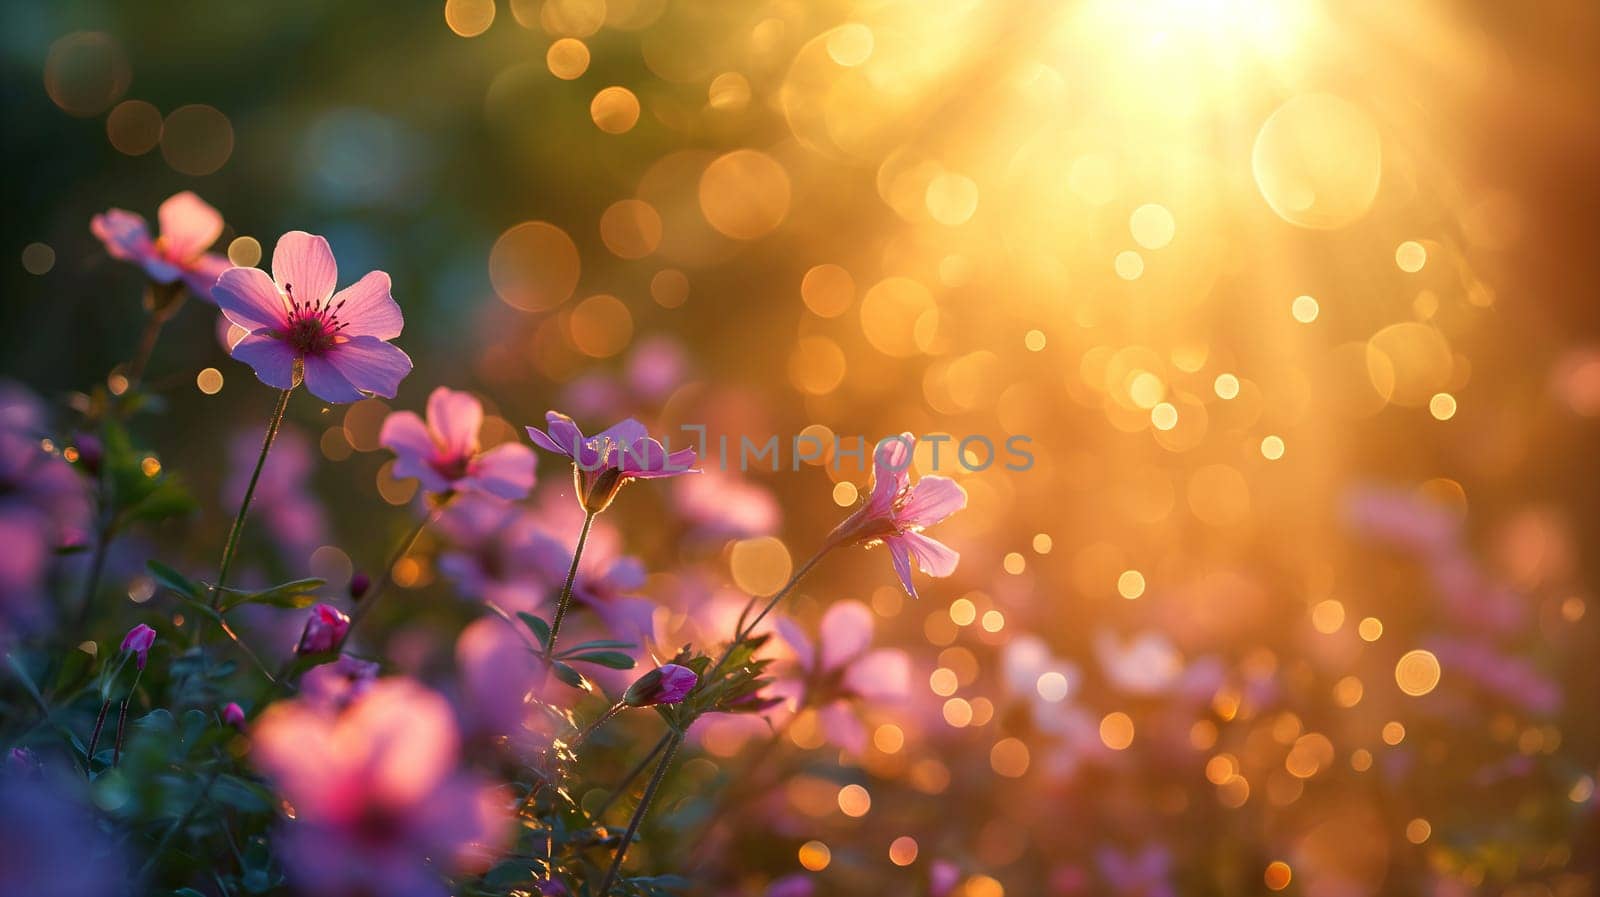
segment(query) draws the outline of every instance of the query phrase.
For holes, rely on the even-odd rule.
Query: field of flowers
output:
[[[0,10],[7,183],[0,358],[0,897],[528,897],[1229,897],[1233,895],[1586,897],[1600,889],[1600,705],[1595,695],[1600,458],[1600,10],[1581,0],[1391,4],[1322,0],[285,0],[257,3],[59,1]]]

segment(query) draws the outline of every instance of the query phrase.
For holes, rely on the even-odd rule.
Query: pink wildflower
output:
[[[95,216],[91,222],[91,231],[104,245],[112,257],[140,265],[153,282],[165,285],[182,280],[193,294],[209,302],[216,302],[213,291],[220,275],[232,266],[225,256],[207,251],[221,236],[224,226],[223,218],[218,211],[188,190],[166,199],[157,210],[161,236],[152,240],[146,221],[138,214],[114,208]]]
[[[858,543],[887,545],[895,569],[907,593],[914,598],[918,596],[912,578],[912,559],[926,575],[945,578],[953,573],[960,555],[942,543],[924,535],[921,530],[940,522],[966,505],[968,495],[960,485],[945,477],[925,476],[913,485],[908,478],[915,438],[910,432],[880,442],[874,456],[873,484],[868,500],[830,534],[828,543],[835,546]]]
[[[145,668],[148,657],[148,653],[156,638],[156,632],[149,626],[141,623],[133,627],[125,636],[119,650],[124,653],[133,653],[136,658],[136,667],[141,670]]]
[[[483,451],[478,437],[484,414],[481,404],[473,395],[439,386],[428,398],[426,423],[413,412],[403,411],[388,414],[379,436],[380,443],[397,455],[392,473],[399,478],[417,478],[424,489],[431,493],[478,492],[509,500],[525,498],[535,481],[535,458],[531,448],[511,441]]]
[[[246,717],[240,705],[235,702],[230,702],[224,706],[221,712],[221,720],[226,725],[232,726],[242,731],[245,725]]]
[[[840,601],[830,606],[821,620],[816,647],[798,626],[785,617],[776,621],[779,634],[794,650],[799,668],[802,706],[818,707],[819,722],[829,741],[859,754],[866,746],[866,730],[850,705],[855,700],[881,701],[902,700],[910,693],[910,658],[900,649],[869,650],[875,629],[873,612],[865,605],[855,601]]]
[[[301,655],[321,653],[332,650],[341,644],[350,626],[350,618],[332,606],[325,604],[317,604],[312,610],[296,648],[296,653]]]
[[[440,897],[448,893],[438,876],[446,872],[482,871],[505,835],[505,804],[499,791],[459,771],[460,738],[452,709],[442,696],[406,678],[381,680],[338,715],[296,700],[272,705],[255,725],[252,755],[259,768],[271,778],[294,810],[278,841],[287,872],[300,891],[314,895],[383,894],[392,897]]]
[[[329,711],[337,712],[366,693],[378,679],[379,664],[357,658],[347,654],[342,654],[335,662],[317,665],[302,675],[300,693],[307,705],[321,707]]]
[[[631,417],[592,437],[586,437],[571,418],[556,411],[548,411],[546,432],[528,426],[527,432],[534,443],[542,449],[568,457],[574,464],[574,476],[580,502],[588,513],[598,513],[606,508],[622,485],[633,479],[669,477],[691,472],[697,455],[694,449],[685,449],[669,454],[662,443],[649,436],[644,426]]]
[[[674,704],[681,703],[698,682],[698,676],[689,668],[676,664],[668,663],[647,672],[628,688],[621,701],[631,707],[643,707],[661,704]]]
[[[257,268],[235,267],[223,273],[215,288],[217,302],[231,321],[249,332],[230,347],[232,356],[250,365],[265,384],[287,390],[297,384],[302,367],[305,386],[316,396],[333,403],[355,402],[370,393],[392,398],[413,364],[405,352],[388,342],[401,334],[404,319],[390,292],[390,277],[382,271],[370,272],[354,284],[336,293],[338,267],[325,238],[294,230],[280,238],[273,255],[272,276]]]

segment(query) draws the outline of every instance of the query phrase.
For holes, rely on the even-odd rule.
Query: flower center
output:
[[[465,456],[455,456],[451,457],[436,457],[430,460],[430,466],[445,479],[452,481],[461,479],[468,474],[471,459]]]
[[[301,303],[295,295],[292,284],[284,284],[284,290],[291,304],[287,327],[281,336],[299,356],[319,356],[335,346],[338,333],[347,325],[339,320],[339,313],[345,303],[344,299],[330,306],[326,301],[317,306],[309,302]]]

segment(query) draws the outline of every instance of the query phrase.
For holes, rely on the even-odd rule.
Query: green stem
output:
[[[675,737],[675,733],[669,732],[662,736],[650,751],[629,770],[593,814],[593,819],[600,820],[611,807],[627,790],[633,781],[647,769],[656,756],[665,748],[671,739]]]
[[[545,657],[554,658],[557,640],[564,618],[570,606],[572,594],[583,550],[593,522],[597,512],[587,511],[585,516],[565,583],[559,597],[555,614],[551,625]]]
[[[682,740],[682,734],[674,732],[669,735],[664,755],[655,770],[630,820],[627,830],[618,846],[612,863],[598,890],[599,897],[607,897],[618,877],[628,848],[635,837],[644,818],[649,809]]]
[[[278,401],[266,431],[261,450],[227,539],[219,570],[218,578],[212,592],[211,605],[214,610],[218,608],[239,543],[247,513],[267,457],[283,421],[293,387],[281,391]],[[201,629],[197,626],[197,636]]]
[[[699,681],[703,682],[712,680],[721,670],[737,646],[747,638],[766,617],[799,583],[831,549],[832,545],[826,545],[820,549],[797,570],[793,574],[786,584],[770,597],[764,607],[752,620],[737,627],[734,636],[717,661]]]
[[[136,353],[128,363],[125,374],[128,385],[128,392],[133,392],[140,384],[147,366],[152,356],[161,331],[167,319],[171,315],[158,311],[153,311],[148,314],[146,323],[142,332]]]
[[[381,575],[368,592],[357,603],[351,614],[351,621],[343,639],[336,645],[336,650],[341,650],[357,626],[366,616],[393,579],[393,569],[411,550],[424,531],[438,518],[450,500],[448,494],[424,517],[415,526],[403,539],[396,550],[392,553]]]

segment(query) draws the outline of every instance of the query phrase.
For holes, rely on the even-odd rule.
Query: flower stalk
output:
[[[576,578],[585,544],[598,511],[586,509],[584,520],[573,554],[573,558],[564,584],[559,596],[556,611],[552,621],[545,653],[546,660],[555,657],[555,649],[562,624],[570,606]]]
[[[618,845],[612,862],[597,892],[600,897],[608,897],[619,875],[628,848],[636,836],[639,828],[653,801],[683,738],[682,733],[674,732],[667,737],[664,753],[643,793],[639,804],[635,809],[623,838]]]

